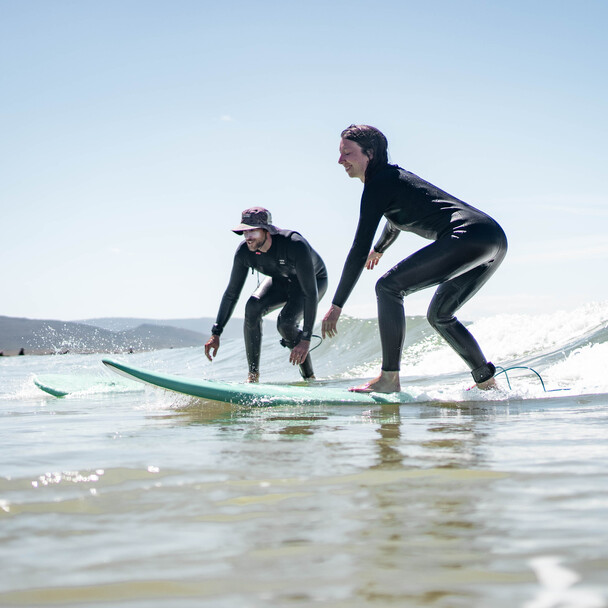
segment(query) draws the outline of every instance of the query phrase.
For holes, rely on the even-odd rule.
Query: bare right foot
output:
[[[476,387],[481,390],[498,390],[498,385],[496,382],[494,376],[486,381],[479,383],[476,384]]]
[[[254,373],[250,372],[248,375],[246,382],[249,383],[259,383],[259,373]]]
[[[375,392],[382,393],[392,393],[401,391],[399,373],[398,371],[393,371],[389,372],[385,371],[381,371],[381,374],[375,379],[356,387],[349,388],[350,392],[367,393]]]
[[[465,390],[471,390],[476,388],[480,390],[499,390],[499,386],[496,382],[494,376],[488,380],[474,385]]]

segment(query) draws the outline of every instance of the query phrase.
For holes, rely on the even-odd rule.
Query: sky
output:
[[[0,315],[41,319],[77,320],[98,317],[189,318],[216,315],[240,238],[231,232],[244,208],[261,205],[271,210],[275,226],[299,230],[326,261],[330,278],[328,293],[319,305],[319,320],[328,308],[354,235],[363,183],[349,178],[338,164],[339,133],[351,123],[373,124],[387,135],[391,160],[496,218],[510,239],[508,257],[489,283],[462,309],[461,318],[472,319],[506,313],[537,314],[608,300],[608,154],[607,3],[603,0],[398,0],[216,1],[187,0],[0,0],[0,294]],[[365,271],[343,313],[368,318],[375,316],[374,283],[390,266],[429,242],[404,232],[373,271]],[[426,290],[406,298],[406,314],[424,314],[433,292]],[[251,275],[234,316],[242,316],[246,297],[258,283]]]

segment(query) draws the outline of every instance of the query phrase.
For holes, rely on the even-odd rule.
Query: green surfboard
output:
[[[89,374],[45,374],[34,377],[33,381],[36,386],[43,391],[56,397],[64,397],[71,394],[78,393],[103,393],[107,392],[132,390],[138,385],[118,378],[114,380],[97,375]]]
[[[130,379],[135,380],[157,387],[198,398],[233,404],[262,406],[279,405],[365,405],[410,403],[414,401],[414,397],[405,392],[389,394],[371,393],[367,394],[351,392],[345,389],[316,386],[303,386],[264,384],[232,383],[207,380],[164,374],[132,367],[109,359],[103,359],[103,363],[112,370]]]

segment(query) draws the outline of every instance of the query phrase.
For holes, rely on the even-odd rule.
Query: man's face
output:
[[[250,251],[254,252],[259,250],[263,246],[266,241],[266,230],[260,228],[258,229],[244,230],[243,233],[246,243]]]

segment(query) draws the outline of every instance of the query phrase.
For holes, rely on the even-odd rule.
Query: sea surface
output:
[[[410,318],[401,374],[403,388],[416,398],[406,405],[237,407],[193,399],[123,380],[101,365],[102,354],[0,357],[0,606],[235,608],[282,607],[595,608],[608,607],[608,306],[607,302],[540,315],[502,315],[477,320],[471,327],[488,357],[500,368],[517,368],[498,376],[500,391],[482,392],[474,388],[465,366],[421,318]],[[337,338],[323,342],[313,353],[319,386],[348,387],[376,375],[380,359],[376,321],[342,319]],[[243,381],[247,372],[241,339],[225,340],[212,364],[198,347],[110,356],[115,359],[153,370],[211,379]],[[274,330],[265,332],[261,381],[273,383],[299,383]],[[60,399],[42,392],[32,380],[41,375],[87,379],[83,389]]]

